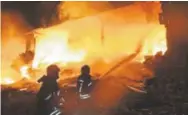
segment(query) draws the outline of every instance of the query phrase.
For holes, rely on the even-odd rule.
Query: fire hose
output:
[[[137,55],[138,57],[138,55],[141,51],[142,47],[142,43],[141,41],[136,50],[136,53],[130,55],[121,61],[111,68],[104,74],[98,79],[102,79],[107,77],[107,75],[108,75],[113,71],[117,69],[119,67],[124,64],[128,64],[128,62],[132,61]]]
[[[109,77],[106,75],[108,75],[112,72],[114,71],[119,67],[124,64],[125,66],[127,64],[132,60],[140,53],[141,49],[141,47],[139,46],[136,53],[133,54],[124,59],[118,63],[110,69],[98,79],[103,79]],[[131,86],[126,84],[126,88],[127,87],[132,90],[140,93],[148,93],[146,91],[141,89],[137,87]],[[138,82],[139,81],[128,79],[130,78],[124,78],[130,81]],[[145,85],[143,84],[139,87],[143,87]]]
[[[151,33],[150,31],[148,35],[147,33],[143,38],[144,39],[140,39],[142,40],[140,41],[136,50],[136,53],[130,55],[115,65],[111,68],[105,73],[101,76],[100,75],[99,79],[103,79],[109,76],[106,75],[108,75],[112,72],[114,71],[122,65],[126,65],[127,64],[131,61],[137,56],[139,56],[137,55],[141,52],[143,45],[144,44],[142,44],[145,39],[149,36],[153,34],[154,32],[158,30],[158,28],[153,29],[155,30],[151,29]],[[143,91],[134,87],[127,85],[126,84],[127,87],[137,92],[146,93],[146,91]],[[128,78],[124,78],[129,80],[131,79]],[[130,80],[133,81],[135,80]]]
[[[122,65],[126,65],[136,57],[137,57],[140,52],[141,52],[142,48],[142,42],[143,41],[139,42],[139,44],[136,50],[136,53],[130,55],[115,65],[111,68],[105,73],[101,76],[100,75],[99,79],[104,79],[110,76],[107,76],[114,71]],[[146,91],[142,90],[139,88],[132,86],[130,86],[126,84],[126,85],[128,88],[137,92],[144,93],[148,93]],[[125,79],[129,80],[130,81],[138,82],[139,81],[133,80],[132,80],[126,77]],[[151,34],[152,34],[152,33],[153,29],[149,35],[147,33],[146,37],[143,37],[146,38]],[[142,83],[140,87],[144,87],[144,83]],[[141,39],[143,40],[145,39]],[[155,32],[155,29],[154,30]]]
[[[100,77],[98,78],[100,79],[104,78],[108,75],[113,71],[117,69],[119,67],[124,64],[128,64],[128,62],[132,61],[137,55],[138,57],[138,55],[141,51],[143,47],[143,41],[148,37],[158,30],[158,28],[153,29],[155,30],[151,29],[151,30],[148,35],[147,33],[143,38],[144,39],[140,39],[142,40],[140,41],[136,50],[136,53],[130,55],[118,63],[110,69],[104,74]]]
[[[140,52],[142,48],[142,42],[140,42],[139,46],[137,48],[136,53],[130,55],[121,61],[111,68],[104,74],[100,77],[98,78],[100,79],[104,79],[110,76],[107,76],[112,72],[114,71],[119,67],[124,64],[125,65],[129,63],[131,61],[137,56],[138,56],[138,55]],[[132,90],[140,93],[148,93],[146,91],[136,87],[125,84],[127,85],[125,86]],[[135,80],[131,80],[128,78],[124,78],[130,81],[134,81],[135,83]],[[144,85],[144,84],[140,86],[141,87],[145,86]]]

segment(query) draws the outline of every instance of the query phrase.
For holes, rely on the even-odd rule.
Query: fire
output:
[[[139,57],[138,61],[142,62],[145,55],[154,55],[158,52],[161,51],[165,53],[167,49],[166,42],[166,31],[164,26],[159,24],[157,19],[154,18],[158,15],[158,11],[153,12],[152,20],[156,20],[153,22],[147,22],[147,17],[141,6],[139,4],[135,4],[99,13],[93,12],[97,15],[92,15],[79,19],[74,19],[78,17],[82,17],[81,12],[77,13],[77,10],[71,10],[67,8],[70,4],[67,6],[62,8],[66,9],[62,15],[63,16],[66,14],[71,20],[66,21],[48,28],[42,29],[37,29],[37,33],[33,33],[36,40],[36,45],[34,53],[34,59],[31,65],[25,65],[20,67],[19,71],[22,77],[30,79],[29,70],[30,68],[35,69],[46,69],[47,66],[51,64],[59,64],[64,67],[68,66],[70,62],[71,63],[80,63],[84,64],[87,63],[94,62],[98,59],[108,60],[108,64],[117,61],[117,59],[121,58],[133,53],[138,44],[139,41],[143,39],[143,48]],[[24,52],[24,46],[20,47],[16,46],[17,49],[12,48],[12,44],[8,46],[11,48],[3,47],[4,54],[2,63],[9,58],[6,57],[13,57],[8,61],[12,61],[12,58],[19,54],[11,55],[13,53],[6,53],[10,51],[18,53]],[[8,83],[15,82],[9,78],[14,78],[17,75],[7,74],[3,76],[12,76],[10,77],[2,77],[5,78],[2,82]],[[16,41],[15,34],[10,36]],[[101,35],[103,38],[104,44],[101,44]],[[84,6],[85,15],[88,10]],[[11,65],[6,63],[3,68],[4,70],[5,66]],[[17,34],[18,29],[13,29]],[[2,37],[7,38],[8,34],[7,34]],[[92,11],[91,9],[89,14],[93,14]],[[4,31],[8,31],[8,28],[5,28]],[[5,49],[10,49],[6,52]],[[100,31],[102,27],[104,30]],[[7,73],[11,73],[9,70]],[[77,14],[81,15],[81,16],[76,15]],[[21,42],[22,45],[25,44]],[[72,15],[68,14],[71,13]],[[11,56],[7,55],[10,54]]]
[[[25,78],[29,79],[30,77],[28,72],[29,68],[28,66],[22,66],[20,69],[21,76]]]
[[[164,26],[159,27],[161,26],[158,27],[152,31],[146,39],[144,44],[143,55],[154,55],[158,52],[162,52],[164,54],[167,50],[166,38],[165,34],[166,35],[165,33],[166,31]]]
[[[84,60],[84,57],[86,53],[84,50],[71,50],[68,45],[68,33],[65,32],[61,30],[56,30],[49,29],[45,30],[39,31],[40,35],[39,34],[37,38],[36,36],[37,44],[36,42],[35,57],[33,63],[33,68],[38,68],[40,65],[45,66],[55,63],[59,63],[63,65],[65,65],[70,62],[80,62]]]
[[[163,54],[163,56],[166,51],[167,51],[166,40],[162,40],[164,41],[160,41],[157,45],[156,43],[153,49],[153,54],[154,56],[157,52],[161,51]]]
[[[13,81],[15,80],[11,79],[11,77],[5,77],[1,78],[1,82],[0,80],[1,84],[11,84],[15,82]]]
[[[16,11],[2,11],[1,19],[3,23],[1,23],[1,49],[2,47],[1,52],[1,83],[4,84],[10,84],[22,78],[20,75],[19,70],[19,69],[15,71],[11,66],[16,57],[17,59],[19,54],[25,51],[25,40],[24,36],[21,35],[29,30],[29,28],[28,24],[20,13]],[[20,63],[22,63],[22,61],[17,61]]]

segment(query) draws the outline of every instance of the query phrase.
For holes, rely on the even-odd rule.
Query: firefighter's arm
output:
[[[39,79],[38,80],[37,82],[39,83],[43,81],[45,76],[43,76]]]

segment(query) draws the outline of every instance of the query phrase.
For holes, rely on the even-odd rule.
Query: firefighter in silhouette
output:
[[[78,77],[77,82],[77,89],[80,99],[86,99],[90,98],[90,94],[92,86],[92,82],[90,72],[90,67],[88,65],[84,65],[81,69],[81,75]]]
[[[53,111],[52,109],[54,105],[52,105],[52,102],[53,96],[59,93],[59,89],[58,85],[57,80],[59,77],[59,73],[60,69],[55,65],[51,65],[47,67],[47,75],[45,75],[38,80],[39,84],[40,83],[42,82],[42,85],[37,95],[38,100],[37,105],[37,115],[48,115]]]

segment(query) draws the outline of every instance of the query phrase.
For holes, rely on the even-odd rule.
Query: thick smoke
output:
[[[44,27],[45,27],[56,24],[59,22],[58,15],[57,11],[56,13],[57,5],[60,3],[56,1],[52,1],[46,2],[47,1],[43,1],[39,3],[38,2],[37,12],[38,16],[40,21],[39,21],[41,26]]]

